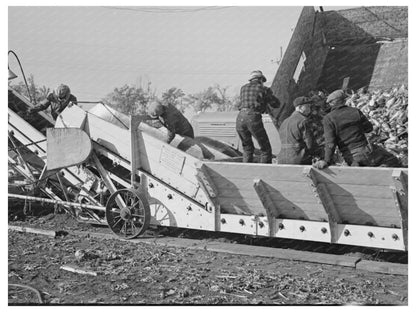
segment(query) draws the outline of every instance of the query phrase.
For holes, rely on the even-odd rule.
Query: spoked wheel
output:
[[[136,237],[144,233],[150,224],[150,208],[146,197],[138,191],[133,189],[121,189],[111,195],[107,202],[106,209],[106,219],[109,226],[114,233],[122,238],[131,239]]]

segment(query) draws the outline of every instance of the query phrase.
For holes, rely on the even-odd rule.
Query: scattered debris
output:
[[[72,266],[64,265],[60,267],[60,269],[71,272],[86,275],[97,276],[97,272],[89,271],[91,270],[86,270],[74,267]]]

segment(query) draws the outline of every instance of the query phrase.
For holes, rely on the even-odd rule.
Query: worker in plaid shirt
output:
[[[257,141],[261,150],[260,159],[260,163],[271,163],[272,155],[272,150],[269,139],[264,127],[262,120],[262,114],[268,112],[272,119],[274,118],[273,110],[279,107],[280,104],[278,99],[273,94],[270,88],[263,85],[266,79],[262,72],[258,70],[251,72],[249,83],[246,84],[241,88],[240,95],[239,113],[237,117],[236,125],[236,129],[243,146],[243,162],[253,162],[254,146],[252,139],[253,136]],[[276,123],[274,119],[272,123]]]

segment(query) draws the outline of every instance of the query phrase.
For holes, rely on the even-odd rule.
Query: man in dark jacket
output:
[[[272,150],[269,139],[265,130],[262,120],[262,114],[267,112],[273,118],[273,109],[279,107],[279,101],[273,94],[270,88],[263,85],[266,79],[262,72],[258,70],[252,72],[248,83],[243,86],[240,91],[240,96],[239,113],[236,122],[236,130],[242,143],[243,151],[243,162],[253,162],[254,146],[252,139],[253,136],[257,141],[261,150],[260,161],[262,163],[271,163],[272,155]]]
[[[74,104],[77,104],[77,98],[71,94],[70,88],[66,85],[62,84],[57,87],[55,92],[49,94],[45,100],[44,100],[38,105],[28,110],[30,114],[41,111],[47,109],[50,105],[51,109],[51,114],[54,120],[56,120],[58,116],[66,107],[70,107]]]
[[[316,144],[308,119],[311,112],[311,106],[313,102],[309,97],[299,97],[294,100],[293,105],[295,106],[295,110],[289,117],[285,119],[280,127],[279,132],[281,143],[281,150],[278,156],[278,164],[300,164],[304,165],[312,163],[312,152],[316,146]]]
[[[345,100],[346,96],[342,90],[336,90],[328,96],[327,101],[331,108],[331,112],[324,116],[323,120],[325,143],[325,159],[317,162],[314,166],[320,169],[327,167],[330,163],[336,147],[338,147],[344,159],[349,166],[368,166],[372,165],[371,156],[372,151],[371,147],[368,143],[365,134],[371,132],[373,128],[372,124],[368,120],[359,109],[351,107],[345,105]]]
[[[174,138],[176,134],[187,137],[194,138],[194,132],[192,126],[186,118],[176,107],[169,103],[163,104],[157,101],[153,101],[149,106],[148,110],[148,114],[151,118],[155,119],[159,119],[163,126],[167,128],[168,134],[167,143],[170,143]]]

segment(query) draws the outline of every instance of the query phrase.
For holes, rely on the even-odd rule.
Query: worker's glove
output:
[[[319,169],[323,169],[327,167],[328,167],[328,163],[324,160],[318,160],[320,161],[316,161],[313,165],[313,167]]]

